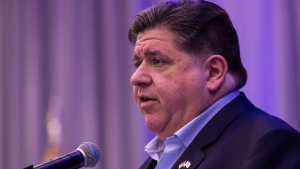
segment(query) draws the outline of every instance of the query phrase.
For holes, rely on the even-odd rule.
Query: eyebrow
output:
[[[147,56],[162,56],[166,57],[167,56],[160,51],[156,50],[154,51],[146,51],[145,54]]]
[[[136,60],[140,60],[140,58],[136,55],[134,55],[133,58],[133,62],[138,61]]]
[[[154,51],[146,51],[145,54],[147,56],[161,56],[166,57],[168,56],[164,54],[160,51],[156,50]],[[133,61],[135,61],[140,60],[139,56],[135,54],[133,57]]]

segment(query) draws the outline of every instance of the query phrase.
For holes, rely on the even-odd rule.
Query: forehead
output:
[[[139,33],[137,37],[137,43],[143,41],[150,39],[155,39],[160,40],[173,42],[174,36],[173,32],[169,29],[164,27],[158,27],[154,28],[151,28],[147,29],[142,32]]]
[[[135,51],[138,50],[142,50],[143,48],[144,53],[149,52],[148,50],[157,50],[152,48],[175,48],[174,37],[174,35],[172,31],[166,28],[160,27],[159,28],[147,29],[142,32],[141,32],[138,34],[136,43],[135,47]]]

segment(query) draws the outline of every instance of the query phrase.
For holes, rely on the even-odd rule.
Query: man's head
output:
[[[245,84],[247,80],[247,74],[241,62],[238,38],[237,34],[226,11],[220,7],[212,3],[204,1],[195,2],[187,0],[188,1],[169,2],[163,3],[146,9],[137,14],[132,23],[128,36],[131,43],[135,45],[136,41],[137,35],[144,30],[162,26],[171,30],[175,35],[174,39],[176,46],[178,49],[186,52],[195,57],[200,57],[204,59],[214,54],[222,55],[226,59],[228,66],[228,71],[234,76],[236,83],[236,89],[242,88]]]
[[[203,2],[183,1],[185,2],[168,2],[147,9],[139,13],[134,19],[131,27],[129,31],[129,39],[131,43],[135,45],[134,54],[134,63],[137,68],[136,72],[132,76],[130,81],[135,86],[133,91],[135,100],[145,119],[145,123],[148,129],[155,132],[162,140],[170,136],[201,113],[218,100],[232,91],[241,87],[245,84],[247,75],[240,61],[238,39],[235,31],[226,12],[219,7],[211,3]]]

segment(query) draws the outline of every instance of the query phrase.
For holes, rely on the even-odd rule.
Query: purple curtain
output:
[[[127,33],[133,18],[138,12],[154,3],[163,1],[142,0],[32,0],[0,0],[0,169],[8,169],[21,168],[32,164],[36,165],[44,161],[47,155],[61,155],[76,149],[81,143],[86,141],[96,143],[101,150],[101,161],[94,169],[107,168],[137,168],[148,156],[142,149],[155,135],[146,129],[143,118],[135,104],[132,94],[132,86],[129,81],[130,77],[134,71],[132,60],[133,50],[127,39]],[[242,60],[248,72],[249,77],[246,86],[242,89],[255,105],[273,115],[282,118],[298,130],[300,129],[300,74],[300,0],[211,0],[222,7],[228,12],[239,35]]]

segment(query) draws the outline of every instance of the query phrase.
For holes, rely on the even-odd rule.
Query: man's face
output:
[[[137,68],[129,81],[134,85],[133,90],[133,94],[136,102],[141,112],[145,119],[145,125],[149,130],[155,132],[163,141],[167,137],[172,136],[175,132],[202,112],[208,107],[209,101],[207,98],[206,78],[210,71],[205,71],[204,67],[199,60],[182,51],[178,50],[175,46],[174,41],[174,36],[172,32],[165,28],[156,28],[146,30],[138,34],[136,44],[134,51],[134,64]]]

